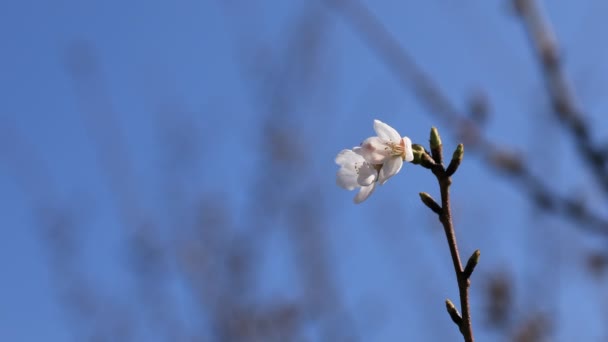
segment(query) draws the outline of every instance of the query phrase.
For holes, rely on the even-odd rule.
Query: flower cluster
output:
[[[369,197],[375,189],[377,183],[384,184],[391,177],[399,172],[404,161],[410,162],[414,159],[411,141],[408,137],[401,137],[395,129],[378,120],[374,120],[374,129],[377,135],[366,139],[359,147],[355,147],[351,150],[347,149],[340,151],[335,160],[340,167],[337,173],[337,184],[341,187],[348,190],[360,189],[354,199],[354,203],[360,203]]]

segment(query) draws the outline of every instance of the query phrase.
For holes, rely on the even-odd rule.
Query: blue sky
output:
[[[401,87],[395,76],[340,15],[318,2],[236,1],[8,1],[0,3],[0,41],[4,42],[0,66],[2,102],[0,106],[0,186],[2,190],[0,256],[3,284],[0,293],[0,341],[66,341],[79,336],[57,290],[65,280],[54,277],[52,254],[39,229],[38,207],[47,204],[75,214],[80,259],[74,263],[85,272],[87,281],[122,305],[138,307],[130,295],[138,288],[126,264],[124,235],[131,229],[124,221],[153,218],[162,222],[162,234],[172,235],[164,178],[173,163],[165,148],[163,135],[175,121],[178,137],[183,130],[198,132],[192,139],[201,161],[178,178],[187,198],[212,195],[227,201],[235,223],[246,221],[254,180],[275,175],[276,170],[259,168],[264,153],[255,142],[262,138],[261,121],[270,118],[306,149],[306,182],[314,178],[326,215],[325,231],[329,242],[332,270],[347,308],[352,311],[363,340],[425,340],[432,336],[459,337],[444,311],[443,299],[458,297],[445,242],[435,220],[418,201],[418,191],[438,193],[430,173],[410,165],[362,205],[354,206],[351,194],[335,186],[334,154],[371,136],[373,118],[386,122],[417,143],[426,143],[430,126],[438,126],[447,149],[457,146],[450,129],[419,103],[415,96]],[[520,23],[510,14],[507,2],[368,1],[368,6],[461,111],[466,109],[467,98],[480,88],[487,94],[493,111],[484,132],[494,141],[529,155],[530,167],[563,194],[582,195],[601,210],[597,192],[578,162],[574,148],[547,109],[542,80]],[[578,231],[568,220],[540,215],[513,183],[488,169],[475,154],[467,154],[453,186],[455,216],[463,255],[479,248],[483,254],[478,277],[505,267],[517,276],[518,298],[522,312],[530,305],[554,307],[558,318],[557,339],[568,342],[584,324],[587,341],[602,335],[595,301],[580,298],[580,293],[593,293],[588,298],[606,298],[581,269],[577,256],[603,241]],[[599,141],[605,141],[606,81],[606,45],[602,43],[607,6],[600,1],[556,1],[544,6],[555,25],[568,71]],[[292,298],[301,290],[288,269],[290,263],[275,260],[288,248],[281,233],[276,233],[264,258],[260,294]],[[298,69],[307,48],[298,47],[294,34],[303,17],[313,21],[321,47],[315,73]],[[481,340],[499,338],[483,327],[481,279],[473,279],[473,318]],[[274,96],[266,88],[293,98],[288,115],[266,113]],[[192,325],[193,310],[185,300],[175,300],[185,326]],[[562,261],[557,272],[546,269],[553,252]],[[107,161],[128,160],[113,175]],[[108,124],[121,134],[96,136]],[[291,71],[296,75],[281,83],[276,76]],[[72,70],[77,62],[84,62],[82,75]],[[539,250],[540,260],[529,261],[532,250]],[[180,285],[170,284],[177,296],[181,294]],[[305,190],[291,187],[286,194]],[[560,284],[548,291],[547,283]]]

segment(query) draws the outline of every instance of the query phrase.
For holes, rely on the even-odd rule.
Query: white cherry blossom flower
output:
[[[391,177],[398,173],[403,165],[403,161],[409,162],[413,160],[413,154],[411,140],[407,137],[401,137],[395,129],[384,123],[378,120],[374,120],[374,129],[377,135],[376,137],[371,137],[367,139],[361,144],[361,148],[355,152],[359,154],[368,162],[372,164],[382,164],[378,177],[378,183],[383,184]]]
[[[339,186],[348,190],[360,189],[353,201],[358,204],[367,199],[373,192],[376,186],[378,177],[378,171],[375,166],[367,162],[361,154],[357,153],[360,147],[356,147],[352,150],[344,149],[336,156],[335,161],[340,167],[337,173],[337,177],[336,181]]]

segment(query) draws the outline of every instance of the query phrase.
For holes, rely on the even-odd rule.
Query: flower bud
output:
[[[462,323],[462,319],[459,312],[458,311],[455,306],[450,299],[446,299],[446,308],[451,318],[456,325],[460,327]]]
[[[480,251],[476,250],[471,256],[468,261],[464,270],[463,273],[466,279],[470,278],[475,268],[479,261],[480,255]]]
[[[422,145],[416,144],[412,144],[412,150],[414,158],[412,161],[413,164],[420,165],[428,169],[431,169],[435,164],[434,160],[428,155],[428,153]]]
[[[430,138],[430,145],[431,149],[436,149],[441,147],[442,146],[442,142],[440,136],[436,127],[432,127],[431,129]]]
[[[454,174],[460,165],[462,161],[464,153],[464,148],[463,144],[459,144],[453,154],[452,159],[446,170],[446,173],[448,177]]]
[[[457,160],[461,161],[463,158],[464,151],[464,147],[462,143],[460,144],[459,144],[453,154],[453,160]]]
[[[412,144],[412,150],[414,157],[414,158],[412,161],[413,164],[421,164],[423,155],[424,155],[425,151],[424,147],[422,145],[416,144]]]
[[[419,195],[423,203],[428,207],[434,212],[439,215],[441,215],[442,209],[437,203],[429,194],[425,192],[420,192]]]
[[[431,129],[430,136],[430,144],[432,156],[436,164],[442,164],[443,162],[442,151],[442,144],[440,136],[436,127],[432,127]]]

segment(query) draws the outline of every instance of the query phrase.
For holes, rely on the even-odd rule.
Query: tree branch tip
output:
[[[432,156],[434,161],[438,164],[442,164],[443,160],[442,153],[442,142],[438,131],[436,127],[433,126],[431,129],[430,136],[430,144]]]
[[[446,175],[449,177],[453,175],[457,170],[461,163],[463,159],[464,151],[464,146],[461,142],[455,150],[453,154],[452,158],[448,167],[446,170]]]
[[[438,131],[436,127],[432,126],[434,127],[431,127],[430,138],[430,145],[431,149],[438,148],[442,146],[442,142]]]

